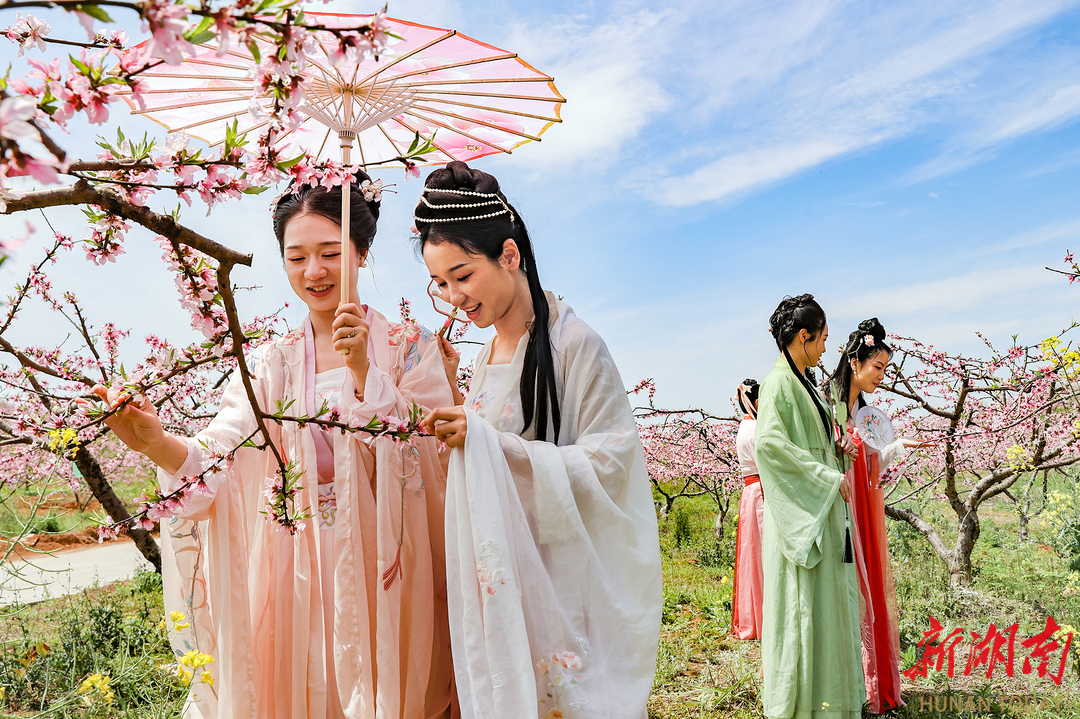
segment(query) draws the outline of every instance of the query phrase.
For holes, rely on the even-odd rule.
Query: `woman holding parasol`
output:
[[[446,472],[432,437],[401,444],[387,437],[325,430],[315,424],[270,423],[276,446],[302,475],[296,506],[312,508],[311,525],[293,534],[276,530],[263,516],[277,467],[268,451],[241,447],[223,470],[205,474],[202,492],[194,492],[161,533],[167,559],[164,569],[166,610],[183,616],[172,642],[179,657],[194,650],[210,656],[211,682],[193,681],[186,717],[414,719],[457,715],[445,604],[445,567],[442,524]],[[358,300],[354,277],[369,255],[379,210],[379,194],[361,171],[349,191],[345,274],[339,261],[343,188],[299,186],[279,198],[273,213],[274,229],[291,288],[309,308],[304,326],[253,351],[249,359],[255,391],[264,412],[293,401],[296,415],[316,416],[323,405],[349,425],[364,426],[375,416],[406,418],[414,402],[431,409],[451,402],[451,389],[435,339],[419,326],[393,324]],[[241,444],[256,423],[240,379],[234,376],[223,394],[217,416],[194,438],[182,438],[164,431],[149,401],[131,402],[107,421],[117,437],[158,464],[161,489],[167,494]],[[94,391],[115,407],[129,398],[100,386]]]

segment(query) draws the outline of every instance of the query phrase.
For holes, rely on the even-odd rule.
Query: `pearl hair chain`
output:
[[[424,188],[421,198],[422,203],[427,207],[434,210],[447,209],[468,209],[501,204],[503,209],[490,213],[466,217],[426,218],[419,217],[414,213],[413,217],[416,222],[434,223],[474,221],[498,216],[504,214],[509,214],[511,223],[515,222],[515,217],[504,199],[497,193],[485,193],[468,190],[429,188]],[[432,204],[427,198],[427,193],[440,193],[480,198],[487,201],[468,204],[451,203],[445,204]]]

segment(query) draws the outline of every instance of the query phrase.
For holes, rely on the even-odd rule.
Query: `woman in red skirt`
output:
[[[862,322],[849,337],[838,366],[827,387],[826,396],[834,404],[837,421],[851,437],[859,452],[851,459],[846,475],[851,487],[850,505],[853,523],[852,539],[860,590],[862,653],[867,700],[870,712],[877,714],[903,705],[899,671],[899,633],[895,588],[888,547],[883,491],[878,485],[880,473],[907,449],[919,445],[916,441],[902,438],[878,451],[866,444],[855,427],[854,417],[866,403],[863,393],[873,394],[882,381],[892,353],[891,348],[885,343],[886,332],[876,317]]]
[[[735,638],[743,640],[760,639],[762,624],[762,591],[763,583],[761,553],[761,535],[764,505],[755,456],[754,442],[759,386],[757,380],[747,379],[737,389],[738,405],[744,416],[740,423],[736,441],[737,454],[741,471],[745,484],[739,503],[736,540],[736,556],[732,605],[732,631]]]

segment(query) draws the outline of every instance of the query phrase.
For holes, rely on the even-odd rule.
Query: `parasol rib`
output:
[[[249,94],[241,97],[231,97],[208,99],[201,102],[188,102],[169,105],[157,106],[143,110],[132,110],[131,114],[136,115],[142,115],[151,112],[163,111],[179,109],[197,106],[201,106],[226,103],[231,102],[245,102],[243,113],[247,112],[247,102],[251,100]]]
[[[524,132],[501,126],[485,121],[448,112],[435,110],[431,108],[423,108],[418,106],[414,106],[407,113],[426,121],[431,121],[426,117],[415,113],[416,110],[424,110],[428,112],[434,112],[444,116],[462,120],[472,124],[486,127],[495,130],[508,133],[535,141],[540,141],[540,138],[528,134]],[[463,134],[460,129],[456,130],[459,134]]]
[[[507,114],[539,120],[549,122],[561,122],[561,119],[548,117],[505,108],[499,108],[443,99],[421,97],[414,107],[431,111],[440,111],[435,108],[420,105],[419,100],[425,100],[436,103],[476,109]]]
[[[456,35],[456,31],[447,31],[445,34],[404,54],[389,61],[375,72],[371,73],[357,84],[361,85],[367,84],[369,80],[379,75],[403,61],[439,43]]]
[[[539,82],[547,84],[553,82],[553,78],[547,77],[523,77],[521,78],[465,78],[449,80],[431,80],[409,84],[413,86],[417,86],[421,87],[426,86],[459,85],[497,83],[528,83]]]
[[[399,157],[404,156],[404,152],[394,139],[391,137],[382,124],[377,125],[377,127],[389,143]]]
[[[234,76],[193,74],[156,74],[143,76],[150,77],[156,80],[161,78],[170,79],[191,79],[210,80],[233,81],[247,84],[250,87],[251,78]]]
[[[486,97],[496,99],[511,99],[542,102],[566,103],[565,98],[556,98],[509,94],[493,93],[447,90],[424,90],[423,93],[427,95],[431,94],[444,95],[456,95],[478,97]]]
[[[185,131],[192,128],[227,120],[231,118],[237,118],[243,115],[249,114],[246,108],[244,110],[219,116],[213,118],[202,120],[183,126],[176,128],[170,128],[170,132],[176,132]]]
[[[422,116],[408,110],[405,114],[416,118],[426,123],[429,123],[465,137],[485,146],[495,149],[507,154],[511,154],[509,150],[476,137],[463,130],[449,126],[435,119]],[[394,118],[394,120],[404,125],[399,116]]]
[[[237,70],[245,73],[250,69],[246,66],[238,66],[218,61],[214,61],[192,57],[184,58],[184,64],[203,65],[213,67]]]
[[[394,81],[403,78],[421,74],[425,74],[492,62],[511,59],[515,59],[517,55],[513,53],[508,53],[503,55],[462,61],[445,65],[423,68],[399,74],[394,77]]]

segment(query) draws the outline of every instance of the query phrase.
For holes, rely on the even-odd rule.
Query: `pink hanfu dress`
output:
[[[747,414],[740,423],[736,441],[737,454],[745,485],[739,502],[736,538],[736,556],[732,604],[732,631],[735,638],[742,640],[760,639],[762,635],[762,614],[763,580],[761,550],[761,541],[764,507],[763,496],[755,460],[754,435],[757,421]]]
[[[266,479],[275,476],[276,463],[270,452],[240,448],[226,470],[206,476],[207,492],[194,494],[177,517],[162,524],[165,612],[180,612],[189,626],[170,634],[178,658],[194,650],[210,655],[210,684],[195,671],[184,717],[281,719],[428,719],[457,716],[446,604],[444,537],[445,462],[433,438],[417,438],[407,445],[361,433],[328,432],[285,422],[269,425],[276,447],[304,472],[296,507],[311,511],[304,530],[290,536],[264,516]],[[390,325],[381,314],[369,311],[370,365],[361,402],[355,399],[351,373],[343,372],[338,407],[343,422],[362,426],[378,413],[405,419],[414,400],[426,409],[453,404],[436,341],[416,324]],[[328,399],[326,372],[316,378],[305,328],[255,349],[249,358],[256,395],[265,411],[276,412],[280,401],[294,400],[286,414],[302,415],[312,396]],[[158,472],[163,491],[177,488],[180,476],[197,474],[212,461],[211,452],[228,452],[256,429],[243,384],[234,376],[221,398],[219,411],[208,427],[189,441],[189,457],[176,476]],[[322,386],[308,394],[312,381]]]

